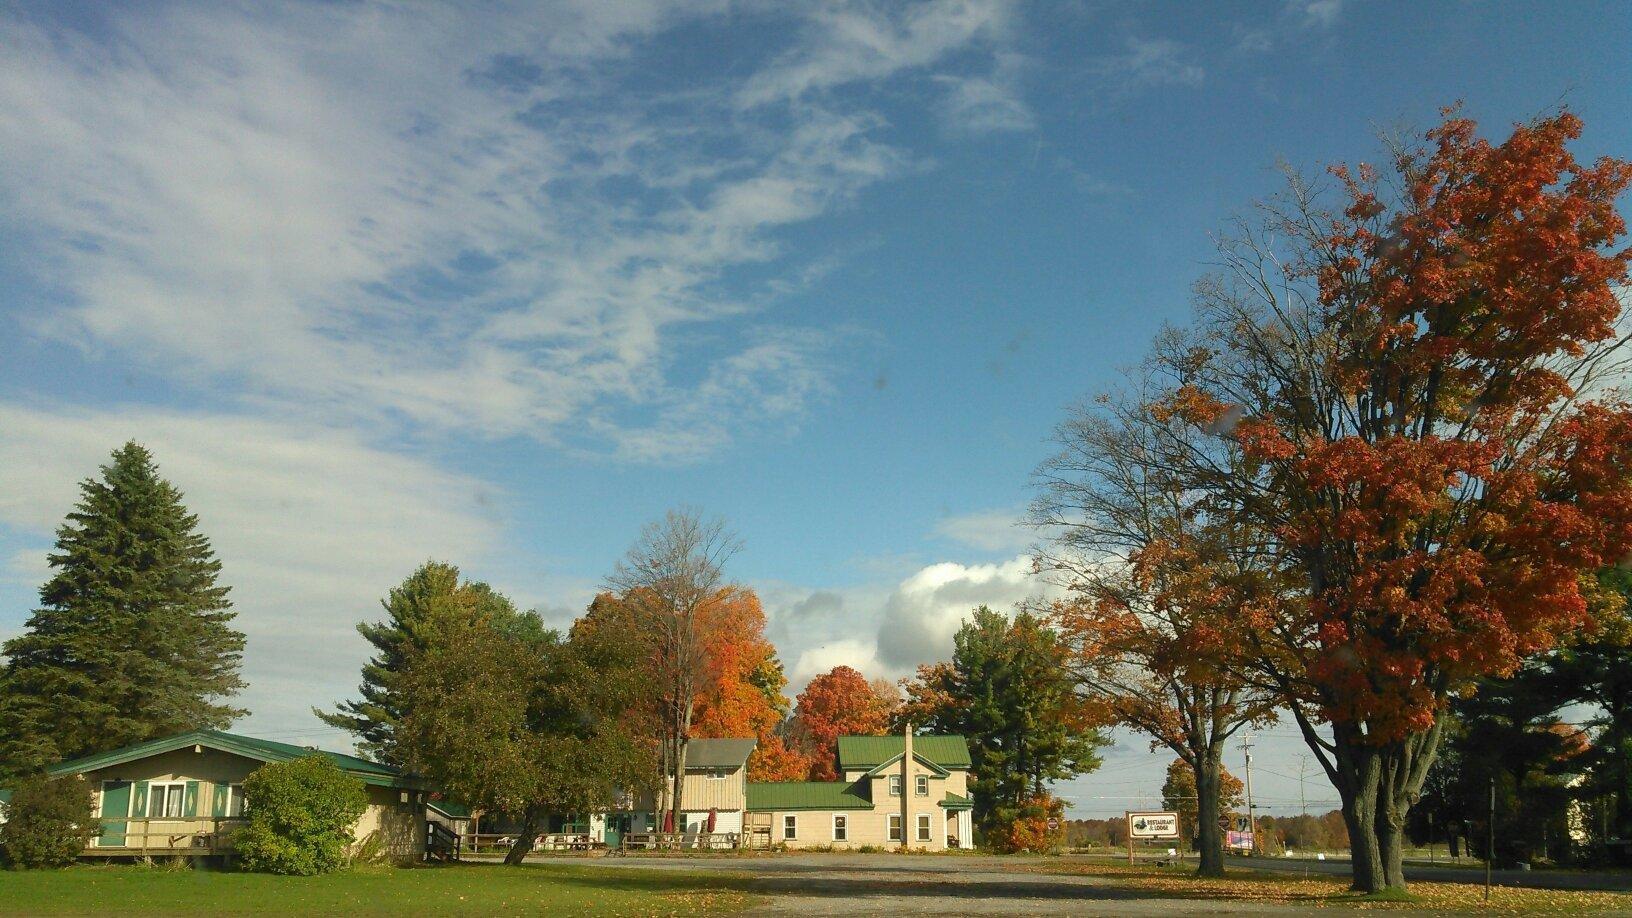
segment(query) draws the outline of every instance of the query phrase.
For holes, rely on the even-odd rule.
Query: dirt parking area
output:
[[[1158,897],[1147,891],[1127,888],[1106,877],[1049,875],[1025,872],[1027,865],[1046,863],[1044,859],[1008,858],[950,855],[891,855],[793,854],[730,858],[634,857],[599,859],[596,864],[619,869],[723,870],[747,876],[744,889],[773,898],[748,915],[1012,915],[1132,916],[1308,914],[1310,908]]]

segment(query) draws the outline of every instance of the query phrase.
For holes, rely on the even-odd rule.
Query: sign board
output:
[[[1174,812],[1128,813],[1129,838],[1179,838],[1179,816]]]
[[[1231,848],[1246,849],[1253,849],[1253,832],[1231,831],[1227,833],[1227,846]]]

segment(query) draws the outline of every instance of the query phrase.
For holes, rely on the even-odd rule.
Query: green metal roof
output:
[[[746,785],[746,810],[753,811],[826,810],[873,810],[873,803],[855,784],[839,782],[751,782]]]
[[[945,798],[939,805],[948,809],[959,809],[972,808],[973,804],[972,799],[951,792],[947,792]]]
[[[866,773],[866,777],[876,777],[886,773],[899,773],[899,762],[904,756],[904,752],[899,752],[890,758],[879,764]],[[933,774],[943,778],[948,776],[950,772],[915,750],[913,758],[917,762],[927,767]]]
[[[904,741],[902,736],[840,736],[836,747],[840,770],[870,770],[904,752]],[[969,769],[971,764],[967,741],[963,736],[947,735],[920,735],[913,738],[914,753],[931,761],[942,768],[953,769]]]
[[[472,810],[468,805],[444,799],[433,799],[426,801],[429,807],[451,818],[458,819],[465,819],[471,816]]]
[[[326,756],[347,772],[369,784],[392,787],[416,787],[417,783],[394,767],[345,754],[213,730],[199,730],[158,739],[60,763],[47,769],[51,775],[78,774],[196,745],[203,746],[267,762],[283,762],[315,754]]]

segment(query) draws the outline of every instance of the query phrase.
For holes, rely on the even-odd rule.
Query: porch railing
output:
[[[165,818],[111,817],[99,819],[103,831],[86,846],[87,854],[121,855],[138,854],[215,854],[231,852],[231,833],[245,821],[240,817],[171,817]]]

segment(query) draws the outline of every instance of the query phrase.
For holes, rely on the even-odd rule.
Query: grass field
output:
[[[0,914],[53,915],[159,914],[174,915],[332,914],[337,915],[490,915],[501,914],[686,915],[737,911],[758,900],[734,887],[742,885],[735,877],[664,871],[611,873],[591,867],[555,866],[548,868],[463,865],[407,869],[362,868],[319,877],[288,877],[203,870],[100,866],[77,867],[58,871],[0,871]]]
[[[1044,873],[1102,877],[1155,898],[1201,899],[1224,901],[1240,905],[1250,903],[1305,906],[1325,908],[1346,906],[1373,909],[1426,910],[1438,914],[1625,914],[1632,908],[1632,895],[1624,893],[1503,887],[1494,888],[1487,903],[1481,886],[1443,882],[1410,882],[1408,895],[1402,898],[1362,896],[1349,891],[1346,877],[1279,875],[1234,870],[1224,879],[1196,878],[1192,867],[1168,868],[1106,864],[1059,864],[1035,865],[1024,869]]]

